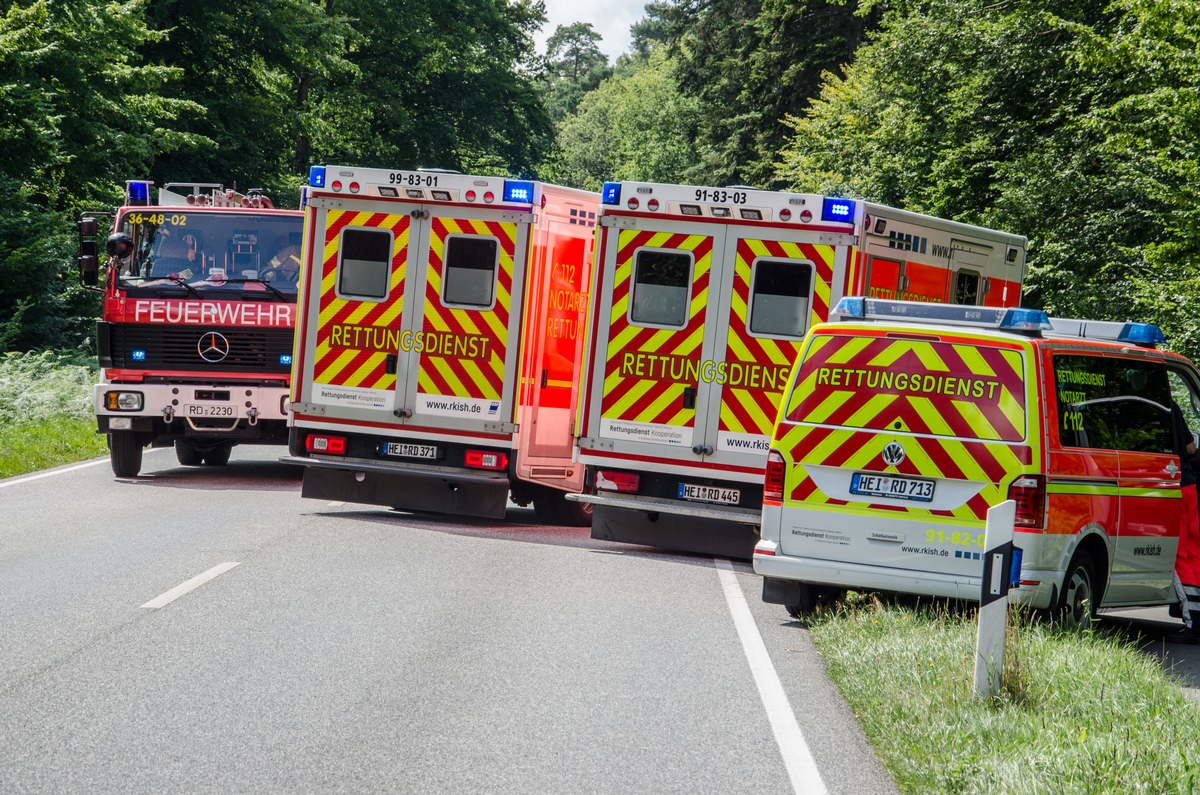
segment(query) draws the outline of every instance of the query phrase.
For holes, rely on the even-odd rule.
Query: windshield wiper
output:
[[[287,295],[276,288],[269,283],[259,278],[247,278],[239,277],[237,278],[228,278],[224,279],[224,283],[256,283],[261,284],[281,299],[287,300]]]
[[[173,282],[185,288],[197,297],[201,297],[200,291],[184,280],[178,277],[172,276],[164,276],[160,277],[155,277],[155,281],[160,279]]]

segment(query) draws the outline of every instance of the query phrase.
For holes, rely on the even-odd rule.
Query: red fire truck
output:
[[[623,182],[604,185],[578,438],[579,460],[587,466],[587,490],[567,498],[593,504],[592,537],[750,559],[761,517],[764,470],[779,399],[803,337],[811,324],[828,318],[829,309],[845,294],[986,306],[1017,306],[1025,267],[1025,238],[851,199],[748,189]]]
[[[134,478],[141,469],[144,446],[174,446],[179,464],[224,466],[236,444],[287,442],[286,419],[303,214],[298,210],[277,210],[260,190],[242,193],[209,183],[167,183],[152,200],[152,181],[128,181],[124,205],[113,212],[85,212],[80,219],[80,273],[84,286],[103,292],[102,314],[98,324],[97,347],[102,376],[94,392],[99,433],[107,434],[114,475]],[[109,230],[102,267],[99,239],[103,227]]]

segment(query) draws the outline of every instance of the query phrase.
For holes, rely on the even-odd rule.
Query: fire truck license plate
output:
[[[235,416],[235,407],[231,404],[218,405],[216,404],[185,404],[183,408],[185,417],[206,417],[231,418]]]
[[[935,482],[931,480],[920,479],[897,476],[884,476],[859,472],[852,475],[850,493],[863,496],[874,496],[926,502],[932,501]]]
[[[389,442],[384,444],[384,454],[388,456],[428,459],[436,459],[438,454],[437,447],[432,445],[420,445]]]
[[[736,505],[740,500],[740,491],[736,489],[723,488],[683,483],[680,483],[678,489],[678,498],[687,500]]]

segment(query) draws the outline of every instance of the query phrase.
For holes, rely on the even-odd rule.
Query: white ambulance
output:
[[[845,198],[755,190],[624,182],[606,184],[602,192],[590,328],[578,434],[579,460],[589,467],[585,493],[567,497],[593,505],[592,537],[750,559],[761,517],[763,475],[778,403],[804,335],[845,294],[991,306],[1016,306],[1025,272],[1025,238]]]
[[[598,194],[535,182],[428,170],[404,171],[316,165],[310,171],[295,355],[289,462],[305,465],[302,496],[469,516],[503,518],[510,493],[517,504],[533,503],[542,520],[587,524],[587,510],[562,498],[583,486],[583,468],[575,463],[572,426],[576,405]]]

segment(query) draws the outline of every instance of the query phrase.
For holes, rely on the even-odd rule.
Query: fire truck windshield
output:
[[[122,217],[118,228],[133,240],[133,253],[118,263],[117,278],[119,287],[133,292],[183,288],[190,297],[213,297],[214,292],[227,300],[235,297],[262,298],[263,294],[295,301],[300,264],[300,245],[303,220],[301,216],[278,213],[235,212],[171,207],[129,209]]]

